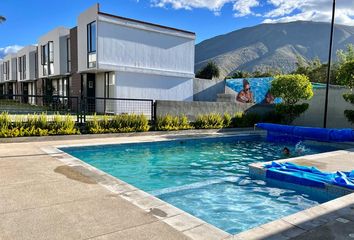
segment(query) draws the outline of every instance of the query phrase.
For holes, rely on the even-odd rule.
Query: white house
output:
[[[42,94],[46,95],[49,94],[57,95],[66,96],[68,89],[68,77],[71,71],[69,62],[68,53],[68,49],[70,49],[70,29],[62,27],[58,27],[41,37],[38,42],[38,64],[39,62],[38,75],[39,79],[41,79],[42,83]]]
[[[0,60],[0,96],[4,94],[4,82],[3,67],[3,62],[4,61]]]
[[[37,47],[31,45],[25,47],[21,49],[17,52],[17,73],[18,87],[21,94],[26,95],[36,95],[36,86],[35,82],[39,76],[37,76],[38,64]],[[28,102],[33,103],[34,98],[25,98],[25,101]]]
[[[3,81],[5,85],[5,89],[4,92],[5,94],[10,95],[17,94],[18,91],[16,82],[17,80],[17,55],[14,53],[10,54],[9,54],[4,57],[2,65],[3,65]]]
[[[78,72],[82,74],[82,91],[87,97],[129,98],[161,100],[170,100],[193,101],[194,56],[195,34],[191,32],[126,18],[100,12],[98,4],[79,15],[77,24],[78,52]],[[102,109],[102,104],[96,103],[95,109]],[[111,111],[117,112],[112,104]]]

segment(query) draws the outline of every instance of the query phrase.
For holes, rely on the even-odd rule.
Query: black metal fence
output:
[[[149,99],[131,99],[117,98],[89,97],[67,96],[24,95],[0,95],[0,112],[8,112],[9,114],[14,116],[19,115],[36,114],[45,113],[49,115],[54,114],[68,114],[76,116],[76,121],[83,124],[91,119],[95,115],[106,115],[129,114],[142,114],[152,121],[155,119],[154,108],[154,101]]]

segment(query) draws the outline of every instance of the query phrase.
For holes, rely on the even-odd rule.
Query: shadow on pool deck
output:
[[[306,210],[263,225],[234,236],[229,239],[235,239],[239,240],[243,239],[252,240],[290,239],[297,240],[333,240],[337,239],[344,240],[348,239],[349,240],[353,239],[354,235],[354,203],[353,196],[346,196],[341,205],[332,201],[323,204]],[[333,209],[329,211],[328,209]]]

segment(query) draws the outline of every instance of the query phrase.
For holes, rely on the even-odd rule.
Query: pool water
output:
[[[309,194],[268,184],[260,180],[251,179],[248,175],[248,165],[255,162],[264,162],[284,158],[281,151],[286,145],[293,154],[305,155],[319,153],[338,149],[327,146],[302,144],[302,152],[297,152],[294,144],[269,143],[259,136],[229,137],[200,139],[178,140],[160,142],[65,148],[61,149],[87,163],[161,199],[232,234],[240,232],[302,210],[323,202],[331,200],[324,196]]]

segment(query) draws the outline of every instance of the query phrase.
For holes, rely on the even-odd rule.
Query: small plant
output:
[[[232,127],[232,118],[230,114],[229,113],[225,113],[223,116],[223,127],[226,128]]]
[[[144,115],[126,114],[116,115],[111,117],[107,115],[101,116],[94,115],[93,120],[87,123],[87,128],[89,133],[95,133],[93,134],[104,133],[108,133],[131,132],[144,132],[149,130],[149,123],[147,119]]]
[[[192,127],[189,122],[188,118],[184,115],[180,116],[173,116],[169,114],[166,115],[157,117],[156,122],[155,129],[159,131],[167,131],[184,130],[191,129]]]
[[[224,124],[223,117],[219,114],[213,114],[214,113],[210,114],[202,115],[197,116],[196,120],[194,124],[195,128],[198,129],[219,129],[223,127],[223,122]]]

